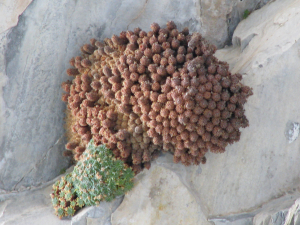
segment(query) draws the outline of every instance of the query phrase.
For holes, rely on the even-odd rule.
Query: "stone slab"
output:
[[[66,71],[69,59],[80,54],[80,46],[88,42],[90,38],[97,38],[101,40],[116,33],[139,26],[144,29],[149,30],[150,24],[154,21],[164,24],[169,20],[173,20],[178,23],[180,27],[187,26],[194,31],[200,28],[198,8],[194,7],[197,1],[193,0],[187,1],[139,1],[127,0],[121,1],[115,0],[108,2],[103,0],[101,1],[44,0],[32,2],[27,9],[20,17],[18,26],[3,34],[0,45],[2,50],[0,55],[4,63],[1,67],[2,79],[3,95],[1,130],[4,131],[0,140],[0,188],[7,191],[19,190],[21,186],[35,186],[54,178],[61,169],[68,166],[68,160],[61,156],[65,143],[63,123],[65,105],[60,99],[62,91],[59,85],[67,79]]]
[[[17,25],[18,21],[18,18],[23,12],[26,8],[32,1],[33,0],[2,0],[0,3],[0,22],[1,20],[0,27],[0,34],[12,27]]]
[[[68,160],[61,157],[65,142],[63,126],[63,121],[65,105],[60,101],[61,91],[60,84],[68,78],[65,74],[70,58],[79,54],[80,47],[90,39],[95,37],[101,40],[123,30],[132,29],[138,26],[148,31],[150,25],[153,21],[163,24],[170,20],[176,21],[180,30],[187,25],[192,32],[196,31],[200,32],[218,46],[223,45],[228,38],[226,20],[226,15],[234,10],[242,11],[245,7],[250,9],[266,1],[254,0],[255,4],[248,0],[241,4],[232,0],[225,3],[219,0],[207,1],[187,0],[189,1],[171,0],[160,1],[156,0],[135,1],[131,0],[113,0],[108,2],[103,0],[78,1],[70,0],[43,0],[32,2],[20,17],[18,25],[10,30],[0,29],[0,75],[1,98],[0,105],[0,123],[1,127],[0,140],[0,189],[8,191],[13,190],[18,190],[23,186],[35,186],[54,178],[60,170],[68,166]],[[14,20],[31,1],[8,1],[0,6],[0,10],[4,10],[9,7],[13,13],[6,20]],[[230,17],[241,18],[240,14],[234,13]],[[4,21],[8,28],[14,24]],[[216,20],[218,14],[223,16]]]
[[[300,120],[299,90],[300,78],[300,49],[300,33],[295,30],[299,27],[300,15],[300,2],[295,0],[285,0],[283,1],[275,1],[254,12],[245,20],[240,23],[233,35],[233,47],[219,51],[216,55],[222,60],[229,61],[232,73],[240,72],[243,76],[243,82],[253,88],[253,94],[245,105],[246,115],[249,120],[250,126],[242,130],[241,140],[226,148],[226,152],[220,155],[212,154],[207,154],[207,164],[202,167],[202,175],[193,179],[198,188],[201,201],[206,205],[209,216],[226,216],[231,214],[247,212],[252,210],[271,200],[279,197],[290,191],[296,191],[300,181],[299,175],[300,167],[299,161],[300,155],[300,139],[296,137],[292,143],[285,133],[291,122],[297,124]]]
[[[164,156],[159,158],[157,162],[153,163],[149,171],[144,171],[136,176],[135,181],[135,186],[129,193],[125,195],[124,200],[120,206],[112,215],[112,225],[125,225],[142,224],[146,225],[157,224],[167,225],[170,224],[179,225],[210,224],[203,213],[201,207],[198,203],[197,197],[189,189],[191,188],[186,186],[189,180],[190,174],[185,172],[191,172],[189,171],[184,171],[184,166],[180,164],[174,164],[172,157],[169,153]],[[180,177],[176,174],[180,174]]]
[[[264,206],[271,202],[271,207],[275,207],[273,200],[284,197],[289,193],[299,194],[300,179],[299,174],[300,143],[298,125],[300,121],[299,89],[300,79],[300,43],[300,34],[296,28],[299,27],[300,15],[300,2],[295,0],[285,0],[281,1],[274,1],[254,12],[245,20],[240,23],[233,35],[233,46],[216,52],[217,58],[229,62],[232,73],[240,72],[243,76],[243,82],[253,88],[254,95],[249,98],[245,106],[247,118],[249,119],[250,126],[242,130],[241,140],[226,148],[226,152],[222,154],[207,153],[207,163],[201,166],[201,174],[196,172],[200,168],[173,168],[169,169],[177,175],[181,183],[177,186],[184,185],[188,191],[197,201],[197,206],[201,208],[201,213],[217,224],[250,224],[254,221],[255,215],[265,211]],[[156,187],[149,182],[143,186],[138,183],[139,189],[134,189],[132,194],[127,197],[113,216],[118,214],[118,218],[127,218],[126,223],[130,225],[130,218],[135,218],[132,223],[136,221],[140,222],[142,217],[146,218],[150,221],[156,221],[151,217],[153,209],[149,206],[146,211],[132,210],[125,207],[131,203],[148,205],[153,200],[145,200],[150,192]],[[267,214],[274,219],[283,220],[287,216],[285,208],[281,205],[277,206],[277,211]],[[156,168],[140,180],[160,180],[165,176],[163,171],[154,176]],[[173,214],[177,218],[181,208],[174,203]],[[180,194],[175,194],[179,201],[185,201],[188,195]],[[176,178],[167,177],[165,182],[175,182]],[[199,220],[196,224],[201,224],[205,220]],[[163,183],[160,187],[167,189]],[[137,199],[138,195],[146,197]],[[159,222],[167,223],[166,219]],[[296,201],[295,197],[289,201]],[[130,216],[126,217],[127,212]]]

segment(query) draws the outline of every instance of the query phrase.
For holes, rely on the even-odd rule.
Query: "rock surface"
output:
[[[36,189],[34,188],[18,193],[12,193],[5,195],[1,195],[0,200],[0,224],[7,225],[38,225],[42,224],[49,225],[69,225],[71,221],[65,220],[59,220],[54,214],[54,210],[52,206],[50,195],[52,187],[53,182],[49,182]]]
[[[299,202],[293,202],[299,197],[300,143],[299,135],[300,111],[299,99],[300,67],[300,34],[297,29],[300,24],[300,2],[296,0],[273,1],[261,9],[253,12],[248,18],[240,23],[233,35],[233,47],[217,51],[217,57],[229,62],[233,73],[240,72],[244,77],[243,82],[253,88],[254,95],[250,97],[245,107],[250,126],[243,130],[240,142],[228,147],[226,152],[220,155],[208,154],[206,164],[200,167],[185,167],[171,163],[168,154],[160,158],[149,171],[145,171],[137,177],[136,186],[113,215],[112,224],[136,224],[139,220],[143,225],[146,220],[163,224],[208,224],[269,224],[278,224],[289,221],[297,223]],[[180,27],[189,26],[191,31],[200,31],[221,47],[225,44],[234,26],[232,21],[246,9],[240,4],[250,4],[250,11],[266,1],[214,1],[160,1],[156,0],[136,1],[98,1],[44,0],[32,2],[20,18],[18,26],[10,30],[0,32],[0,91],[4,85],[0,107],[0,133],[0,189],[7,190],[7,194],[0,195],[0,224],[40,224],[46,220],[51,224],[71,224],[70,220],[58,220],[53,214],[50,201],[50,183],[43,184],[39,189],[33,188],[56,177],[62,168],[69,166],[69,161],[60,156],[64,148],[63,113],[65,105],[60,101],[60,83],[67,79],[65,71],[68,67],[68,60],[79,53],[79,47],[94,36],[100,40],[122,30],[131,29],[137,26],[148,30],[153,20],[162,24],[169,20],[174,20]],[[84,216],[74,217],[73,222],[92,224],[98,222],[109,223],[108,216],[116,206],[109,206],[101,219],[92,217],[98,213],[92,208],[86,209]],[[8,193],[14,190],[19,191],[27,188],[31,190],[14,193]],[[206,24],[214,19],[215,26]],[[91,219],[84,219],[86,215],[90,215]],[[277,202],[272,200],[282,196]]]
[[[0,22],[1,20],[0,27],[0,34],[12,27],[17,25],[18,21],[18,18],[23,12],[26,8],[32,1],[33,0],[2,0],[0,4]]]
[[[120,196],[111,202],[101,202],[99,206],[87,207],[84,208],[77,213],[71,220],[71,225],[111,225],[111,215],[121,203],[123,199],[123,196]]]
[[[180,29],[187,26],[193,31],[197,31],[216,37],[211,40],[219,45],[224,44],[226,31],[220,31],[220,25],[213,31],[208,29],[210,17],[224,11],[226,15],[236,6],[241,11],[243,7],[250,8],[263,1],[256,0],[254,4],[236,4],[229,0],[231,6],[226,7],[218,1],[211,2],[191,0],[187,1],[155,0],[137,1],[127,0],[119,1],[115,0],[108,3],[104,1],[75,1],[69,0],[57,1],[44,0],[32,2],[21,17],[18,26],[8,31],[0,33],[0,66],[1,72],[0,85],[3,89],[0,104],[0,123],[1,127],[0,142],[1,149],[0,156],[0,189],[7,190],[20,190],[21,186],[38,185],[55,177],[61,169],[68,166],[68,160],[61,157],[64,146],[63,113],[65,106],[60,100],[61,92],[60,83],[67,79],[65,71],[68,67],[68,60],[72,57],[79,54],[79,48],[91,38],[95,37],[101,40],[123,30],[132,29],[138,26],[147,31],[153,21],[163,24],[170,20],[174,20],[178,24]],[[14,6],[14,15],[20,13],[20,8],[28,5],[30,1],[23,1],[22,4]],[[223,27],[225,16],[221,17]],[[207,13],[213,7],[213,13]],[[219,20],[214,23],[219,24]],[[216,35],[221,32],[220,36]]]
[[[170,1],[166,1],[164,6],[156,1],[152,1],[146,4],[142,2],[135,2],[132,8],[133,1],[114,1],[108,4],[104,1],[91,1],[87,3],[83,1],[49,1],[45,0],[33,2],[20,18],[19,24],[8,33],[2,36],[3,49],[1,58],[3,58],[5,63],[2,68],[6,73],[7,78],[3,91],[3,98],[5,103],[4,120],[1,125],[5,131],[1,141],[1,146],[4,150],[0,152],[0,181],[6,180],[0,183],[0,188],[6,190],[19,190],[21,186],[37,185],[54,177],[60,170],[68,165],[68,161],[60,156],[64,146],[63,112],[65,107],[64,103],[60,100],[61,92],[60,83],[67,79],[65,71],[68,67],[68,62],[71,57],[79,54],[81,46],[94,36],[103,39],[121,31],[139,26],[147,30],[152,21],[163,23],[172,19],[181,12],[183,13],[176,20],[183,21],[181,25],[188,26],[195,30],[199,28],[197,9],[193,8],[194,0],[183,4],[179,1],[176,7]],[[163,13],[164,7],[171,8],[169,14]],[[155,13],[150,13],[156,8]]]
[[[245,20],[240,23],[233,35],[233,47],[218,51],[216,55],[219,59],[229,61],[233,73],[240,72],[244,77],[243,82],[253,88],[253,95],[245,106],[247,119],[249,119],[250,127],[243,129],[240,141],[228,147],[225,153],[219,155],[208,153],[207,158],[207,163],[201,167],[203,171],[200,175],[194,172],[196,168],[189,172],[191,183],[187,183],[187,188],[198,200],[202,213],[219,224],[251,224],[255,215],[261,212],[256,218],[256,222],[266,212],[261,206],[272,200],[291,192],[298,193],[300,180],[299,175],[300,142],[298,136],[298,125],[300,121],[299,89],[300,79],[300,43],[299,45],[300,35],[296,28],[300,22],[300,2],[295,0],[274,1],[261,9],[254,12]],[[120,212],[124,205],[134,205],[146,201],[147,195],[142,199],[135,199],[134,194],[126,196],[124,201],[114,214],[127,215],[131,210]],[[150,210],[145,216],[145,211],[137,211],[131,215],[132,218],[151,217],[152,213]],[[150,179],[154,182],[164,177],[163,172],[161,176],[154,176],[151,172],[149,176],[144,178],[145,182]],[[137,192],[141,193],[154,191],[154,186],[149,184]],[[279,219],[279,215],[284,211],[283,209],[267,214]],[[177,216],[180,208],[171,208],[167,210],[173,210],[172,214]],[[179,195],[177,201],[186,201],[186,195]],[[285,134],[290,131],[291,137]],[[187,211],[189,215],[194,214]]]
[[[223,217],[215,217],[208,220],[212,222],[216,225],[253,225],[251,224],[258,225],[262,225],[266,224],[271,225],[294,225],[299,224],[299,204],[300,198],[299,200],[300,194],[296,193],[294,194],[287,194],[277,199],[271,200],[271,201],[252,211],[247,213],[243,213],[236,215],[231,215]]]
[[[283,224],[286,225],[295,225],[300,223],[300,218],[299,220],[300,213],[299,208],[300,210],[300,204],[299,193],[297,196],[293,195],[288,195],[274,201],[272,201],[264,206],[263,207],[261,211],[253,218],[253,224],[258,225],[262,224],[279,225]],[[294,202],[295,197],[299,198],[295,201]]]
[[[230,1],[218,0],[200,0],[200,15],[201,29],[204,36],[219,48],[224,47],[224,45],[230,45],[233,32],[238,24],[243,18],[246,10],[250,13],[255,10],[260,8],[271,0],[242,0],[236,1],[228,0]]]
[[[191,176],[191,171],[194,169],[198,175],[201,173],[201,168],[194,166],[187,168],[180,164],[174,164],[172,155],[167,154],[163,157],[158,158],[156,162],[151,165],[151,169],[148,171],[144,171],[136,176],[134,188],[126,195],[121,205],[112,215],[112,224],[117,225],[144,224],[144,225],[157,224],[167,225],[168,224],[182,224],[186,225],[201,224],[210,224],[203,213],[197,198],[190,189],[192,183]]]
[[[64,218],[61,220],[54,214],[54,210],[51,201],[50,194],[52,190],[52,185],[62,176],[60,176],[48,182],[37,188],[29,188],[25,191],[6,194],[0,196],[0,225],[7,225],[57,225],[110,225],[110,214],[121,204],[123,197],[122,195],[111,202],[102,202],[98,207],[86,207],[82,209],[72,218]],[[71,168],[66,172],[71,172],[72,168]]]
[[[63,121],[65,104],[60,100],[61,92],[60,84],[68,78],[64,71],[69,67],[68,62],[71,57],[80,54],[80,46],[89,41],[90,38],[95,37],[101,40],[115,33],[138,26],[148,30],[153,20],[163,24],[173,19],[182,26],[188,26],[194,31],[200,28],[198,8],[193,7],[196,1],[181,2],[166,1],[162,3],[158,1],[112,1],[108,4],[104,1],[74,1],[70,0],[58,1],[43,0],[32,2],[21,17],[18,26],[9,31],[1,34],[1,66],[3,93],[5,108],[1,107],[1,128],[3,132],[0,142],[1,149],[0,154],[0,189],[8,190],[18,190],[23,186],[38,185],[55,177],[61,169],[68,165],[68,161],[61,157],[65,142],[64,137]],[[171,9],[165,14],[166,7]]]
[[[253,88],[253,94],[245,105],[246,115],[249,120],[250,126],[242,131],[241,141],[227,148],[226,154],[216,155],[211,154],[207,158],[207,164],[202,167],[202,175],[193,179],[196,185],[200,191],[199,195],[202,201],[206,204],[209,216],[224,216],[235,213],[248,211],[299,187],[299,176],[300,166],[299,162],[300,152],[300,144],[299,137],[290,143],[285,134],[287,124],[300,122],[300,107],[298,103],[300,76],[299,52],[300,46],[299,42],[300,33],[294,30],[300,24],[300,2],[295,0],[273,1],[265,7],[252,13],[248,18],[239,24],[233,36],[233,47],[226,50],[222,50],[216,55],[221,59],[230,60],[232,73],[239,72],[244,76],[243,82]]]

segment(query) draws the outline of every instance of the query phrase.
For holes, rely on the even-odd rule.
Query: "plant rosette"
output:
[[[52,186],[52,193],[50,194],[54,210],[55,210],[55,214],[61,219],[63,217],[69,216],[73,216],[77,210],[83,207],[84,205],[83,201],[77,197],[74,187],[71,180],[71,174],[66,174],[68,175],[64,176]]]
[[[133,187],[133,181],[134,173],[131,168],[127,167],[124,162],[115,158],[113,154],[105,145],[95,146],[93,140],[91,140],[86,150],[72,172],[72,181],[79,199],[83,200],[84,204],[88,206],[99,205],[101,200],[109,201],[113,200],[117,196],[123,195]]]

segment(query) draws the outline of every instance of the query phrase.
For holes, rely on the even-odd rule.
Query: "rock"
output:
[[[189,26],[192,32],[200,29],[198,9],[194,7],[195,1],[159,1],[133,2],[125,0],[121,2],[116,0],[108,4],[104,1],[74,1],[70,0],[56,1],[45,0],[32,2],[20,18],[19,25],[6,33],[1,34],[0,53],[1,62],[0,66],[3,76],[1,76],[1,86],[3,86],[3,103],[1,107],[1,125],[3,133],[0,142],[1,149],[0,156],[0,189],[7,190],[17,190],[22,186],[35,186],[52,179],[57,175],[61,169],[68,166],[68,160],[61,156],[65,144],[63,122],[65,105],[60,99],[62,92],[60,84],[68,79],[65,71],[69,67],[68,62],[72,57],[80,54],[80,47],[94,37],[100,40],[119,32],[139,26],[149,31],[150,25],[154,20],[164,25],[168,20],[173,20],[178,23],[180,27]],[[166,13],[165,8],[171,9]]]
[[[99,206],[96,206],[86,207],[81,210],[73,217],[72,216],[71,224],[74,225],[110,225],[111,223],[111,215],[121,203],[123,199],[123,196],[119,196],[111,202],[101,202]]]
[[[299,195],[298,193],[298,198],[296,201],[294,200],[296,196],[290,195],[288,195],[270,202],[262,207],[261,212],[254,216],[253,220],[253,224],[258,225],[263,224],[278,225],[285,224],[290,225],[299,224],[299,212],[300,202]]]
[[[254,215],[250,213],[244,213],[246,214],[231,215],[233,216],[223,217],[218,217],[208,220],[212,222],[213,222],[214,225],[253,225],[253,217]]]
[[[39,188],[32,188],[32,190],[28,190],[17,193],[12,193],[4,195],[0,195],[0,224],[7,225],[38,225],[42,224],[47,225],[67,225],[71,224],[69,220],[60,220],[55,216],[51,201],[50,195],[54,181],[52,182],[46,183]]]
[[[46,183],[37,188],[33,188],[23,191],[0,195],[0,225],[38,225],[42,224],[47,225],[95,225],[93,224],[102,225],[110,225],[111,221],[110,217],[112,212],[119,206],[123,199],[121,195],[111,202],[101,202],[99,206],[89,207],[85,207],[77,212],[72,218],[64,218],[61,220],[55,215],[50,196],[52,189],[52,185],[61,178],[62,175]],[[72,167],[67,170],[67,173],[71,172],[74,168]]]
[[[227,224],[234,225],[251,225],[249,224],[260,225],[268,224],[273,225],[284,225],[282,224],[291,225],[299,224],[299,210],[300,204],[299,193],[295,194],[287,194],[277,199],[272,200],[251,212],[231,215],[224,217],[219,217],[208,219],[216,225],[223,225]]]
[[[27,7],[32,1],[33,0],[5,0],[0,2],[0,22],[1,20],[0,29],[0,34],[5,31],[12,27],[17,25],[18,21],[18,18]]]
[[[205,1],[199,2],[194,0],[184,1],[159,0],[133,2],[128,0],[119,1],[115,0],[108,4],[104,1],[75,1],[69,0],[57,1],[44,0],[31,3],[20,19],[18,26],[0,34],[0,65],[1,73],[0,84],[2,95],[0,103],[1,128],[0,144],[3,151],[0,152],[0,188],[7,191],[18,190],[22,186],[28,187],[32,185],[36,186],[52,179],[57,175],[61,169],[68,167],[70,160],[61,156],[65,143],[63,123],[65,105],[60,99],[62,91],[60,87],[61,82],[68,79],[65,73],[69,59],[80,53],[80,47],[90,39],[95,37],[101,40],[123,30],[132,29],[138,26],[148,31],[151,23],[155,21],[163,25],[170,20],[174,20],[178,25],[179,30],[187,25],[192,32],[197,31],[202,33],[217,44],[222,45],[227,37],[222,30],[222,36],[216,35],[221,32],[218,27],[213,33],[207,28],[213,25],[207,21],[215,13],[226,11],[222,17],[224,21],[226,15],[234,5],[232,0],[229,6],[223,6],[218,0],[211,3]],[[28,5],[30,1],[26,0],[18,8],[16,5],[14,12],[18,14],[21,6]],[[203,9],[210,6],[214,8],[214,13],[204,13]],[[200,8],[202,8],[202,14],[199,16]],[[214,21],[219,24],[219,20]]]
[[[253,12],[246,20],[241,21],[233,35],[233,47],[218,51],[216,55],[222,60],[229,61],[232,73],[239,72],[243,74],[245,84],[252,87],[254,94],[245,106],[250,127],[243,129],[240,142],[228,146],[224,154],[207,154],[207,163],[203,165],[201,175],[198,167],[184,167],[179,164],[174,166],[166,155],[156,162],[149,171],[145,171],[137,177],[136,186],[125,198],[124,202],[113,215],[113,224],[151,221],[163,224],[178,223],[182,220],[186,224],[210,224],[207,218],[240,223],[244,221],[267,221],[269,216],[263,217],[259,210],[261,206],[289,192],[295,192],[300,183],[299,176],[300,141],[297,127],[300,122],[299,90],[300,76],[299,52],[300,46],[299,41],[300,2],[296,0],[282,0],[269,3],[261,9]],[[95,37],[101,40],[115,33],[138,26],[147,31],[153,20],[161,24],[173,19],[179,25],[179,29],[188,25],[191,31],[199,31],[220,47],[225,44],[233,25],[224,20],[233,17],[244,10],[238,3],[215,1],[155,1],[137,2],[112,0],[108,5],[105,1],[42,0],[32,2],[20,18],[18,26],[0,34],[0,85],[3,89],[1,105],[0,170],[0,188],[7,191],[6,198],[1,201],[2,222],[7,224],[20,221],[40,224],[42,220],[53,224],[63,223],[67,221],[53,222],[48,201],[50,189],[41,192],[44,183],[56,177],[62,168],[67,168],[69,161],[61,156],[64,146],[63,113],[65,106],[60,100],[61,92],[60,83],[68,78],[65,74],[70,58],[79,54],[79,48],[91,38]],[[291,218],[283,211],[278,210],[267,214],[276,218]],[[206,25],[205,15],[215,19],[215,26]],[[244,0],[255,8],[255,4],[263,4],[267,1],[252,2]],[[187,215],[178,213],[182,208],[188,211]],[[97,218],[89,218],[90,223],[97,221]],[[28,204],[27,195],[34,199]],[[17,194],[8,192],[26,190]],[[216,19],[219,12],[221,20]],[[26,191],[27,187],[35,190]],[[32,213],[29,209],[34,210],[37,214]],[[141,205],[130,205],[134,202]],[[33,189],[39,185],[41,189]],[[295,213],[294,220],[299,217]]]
[[[159,158],[156,162],[152,164],[149,171],[144,171],[136,176],[135,181],[135,186],[130,192],[126,194],[121,205],[112,215],[112,224],[115,225],[140,224],[148,225],[149,224],[184,224],[188,225],[201,224],[210,224],[206,219],[196,195],[195,197],[190,189],[191,188],[186,186],[191,176],[190,172],[181,164],[174,164],[172,157],[169,153],[164,156]],[[188,169],[193,169],[198,170],[194,165]],[[177,176],[177,172],[173,171],[180,171],[180,178]],[[173,170],[169,170],[171,166]],[[183,183],[180,179],[184,180]]]
[[[300,19],[300,2],[296,0],[285,0],[272,2],[251,14],[248,18],[240,23],[233,35],[233,46],[216,52],[216,57],[229,62],[232,73],[238,72],[242,74],[244,83],[253,88],[253,94],[245,105],[246,115],[249,120],[250,126],[242,130],[241,140],[226,148],[226,152],[222,154],[207,153],[207,163],[201,166],[202,171],[200,175],[196,172],[198,168],[174,168],[170,174],[174,171],[178,177],[167,177],[162,169],[158,169],[158,163],[150,170],[150,174],[138,179],[136,188],[126,197],[121,205],[113,215],[113,224],[118,224],[118,219],[125,223],[132,221],[141,221],[143,217],[147,221],[155,221],[152,217],[154,204],[152,199],[145,200],[136,196],[148,196],[155,188],[155,184],[161,179],[169,183],[170,191],[183,184],[190,195],[197,199],[194,209],[200,207],[199,212],[215,224],[251,224],[258,220],[257,224],[268,224],[268,218],[276,224],[280,224],[288,218],[287,210],[299,196],[300,146],[298,125],[300,121],[299,89],[300,79],[300,41],[300,34],[297,30]],[[177,214],[182,208],[174,203],[166,209],[172,211],[174,218],[180,217]],[[275,200],[281,196],[290,200],[289,205],[277,204]],[[136,208],[132,211],[128,206],[135,203],[145,206],[145,210],[140,210]],[[179,202],[189,199],[188,194],[175,194]],[[189,182],[182,182],[181,174],[187,174]],[[161,219],[160,224],[169,223],[168,219]],[[270,205],[276,211],[269,211],[265,208]],[[164,183],[158,186],[164,191],[166,186]],[[205,219],[201,220],[194,224],[202,224]],[[287,193],[295,193],[291,198]],[[195,215],[188,210],[187,215]],[[174,194],[170,194],[171,199]],[[299,216],[295,214],[295,218]]]
[[[290,143],[291,143],[297,139],[299,135],[300,126],[299,123],[295,122],[293,122],[289,121],[287,124],[285,132],[285,135],[287,139],[289,142]]]
[[[296,31],[300,20],[300,2],[295,0],[273,1],[261,9],[254,12],[245,20],[241,21],[233,35],[233,47],[218,51],[216,55],[219,59],[229,61],[232,73],[238,72],[242,74],[244,83],[253,88],[253,94],[245,105],[245,110],[250,126],[242,130],[241,138],[239,142],[227,147],[225,153],[218,155],[208,153],[207,158],[207,163],[202,166],[202,174],[198,176],[193,176],[192,179],[197,187],[199,197],[207,209],[208,214],[212,217],[232,215],[250,211],[273,199],[277,198],[290,191],[296,191],[299,186],[299,175],[300,167],[299,160],[300,154],[299,150],[300,144],[299,137],[290,143],[285,134],[287,126],[290,122],[300,123],[299,87],[300,79],[299,48],[300,33]]]
[[[243,19],[244,13],[247,9],[250,12],[260,8],[271,0],[242,0],[238,1],[232,0],[227,1],[219,0],[200,0],[200,13],[201,31],[205,37],[209,40],[219,48],[221,48],[225,45],[231,44],[231,40],[233,32],[240,21]]]

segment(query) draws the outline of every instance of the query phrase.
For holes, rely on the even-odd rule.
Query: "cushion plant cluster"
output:
[[[87,149],[83,154],[83,160],[78,162],[72,174],[72,179],[75,186],[80,197],[84,202],[86,206],[95,205],[99,204],[101,200],[109,201],[113,200],[117,196],[122,195],[133,187],[133,183],[132,181],[134,174],[131,168],[124,166],[124,162],[120,160],[116,160],[112,152],[107,148],[103,145],[96,147],[93,143],[93,139]]]
[[[92,139],[83,155],[81,159],[74,168],[73,172],[63,177],[53,185],[53,190],[50,196],[51,196],[56,215],[60,218],[67,216],[73,216],[76,211],[86,205],[86,206],[99,205],[101,200],[110,201],[116,197],[122,195],[128,191],[133,187],[133,181],[134,173],[131,168],[127,167],[124,162],[115,158],[113,154],[105,145],[95,146]]]
[[[137,28],[132,31],[124,31],[101,42],[91,38],[90,44],[85,44],[81,49],[83,54],[70,60],[71,67],[66,71],[73,79],[63,83],[62,87],[66,93],[61,97],[67,104],[67,130],[69,142],[63,155],[72,156],[77,161],[85,150],[86,145],[90,139],[94,140],[96,145],[105,144],[114,153],[115,157],[122,160],[138,174],[144,168],[150,169],[151,161],[156,158],[160,151],[170,151],[174,156],[174,162],[180,162],[187,166],[206,162],[205,154],[209,151],[216,153],[223,153],[228,144],[232,144],[240,139],[241,131],[238,129],[247,127],[249,123],[244,113],[244,105],[252,92],[251,88],[241,83],[242,75],[230,73],[228,64],[217,59],[214,55],[216,47],[208,42],[198,33],[190,34],[187,28],[179,31],[174,22],[170,20],[164,29],[156,23],[151,24],[151,31],[147,32]]]
[[[65,92],[61,99],[67,103],[66,118],[66,133],[69,141],[63,156],[73,156],[77,164],[72,173],[54,187],[52,197],[54,206],[59,217],[73,215],[75,211],[84,205],[98,205],[102,200],[109,201],[131,189],[133,185],[132,178],[144,168],[150,169],[151,163],[161,151],[168,151],[173,154],[175,163],[180,162],[187,166],[206,162],[205,154],[209,151],[222,154],[228,144],[232,144],[240,139],[241,131],[238,129],[247,127],[249,123],[244,113],[244,106],[249,96],[253,94],[251,88],[241,83],[242,75],[230,73],[228,64],[217,59],[214,55],[216,47],[208,42],[198,33],[190,34],[188,28],[179,31],[174,21],[169,21],[164,29],[154,22],[150,31],[146,32],[137,27],[132,31],[124,31],[101,42],[94,39],[81,47],[82,55],[70,59],[71,68],[67,69],[67,74],[74,78],[63,83],[62,87]]]
[[[76,211],[84,206],[84,203],[82,199],[78,198],[77,194],[73,185],[71,177],[71,174],[68,174],[64,177],[63,177],[53,185],[52,192],[50,195],[51,197],[53,206],[55,210],[55,214],[61,219],[62,217],[69,216],[73,216]]]

